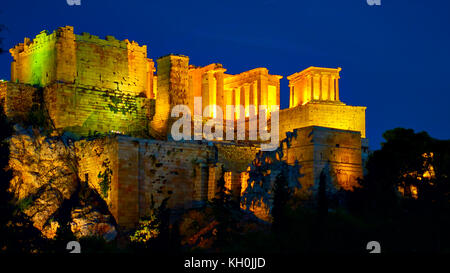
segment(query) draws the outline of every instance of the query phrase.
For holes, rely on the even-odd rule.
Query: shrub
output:
[[[130,238],[131,242],[138,243],[148,243],[151,239],[155,239],[159,236],[160,232],[159,227],[160,229],[160,222],[158,218],[155,214],[151,214],[147,219],[143,219],[139,221],[139,223],[138,227],[134,233],[134,235],[131,235]]]

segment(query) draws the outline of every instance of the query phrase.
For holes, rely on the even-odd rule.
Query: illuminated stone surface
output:
[[[350,190],[357,186],[357,178],[362,176],[361,138],[359,132],[349,131],[313,126],[294,130],[294,131],[288,138],[289,146],[285,143],[283,147],[284,158],[289,164],[293,164],[296,160],[302,166],[301,172],[304,176],[300,178],[302,186],[299,194],[308,196],[312,194],[317,193],[321,171],[326,168],[331,184],[329,190],[336,191],[341,189]]]
[[[108,195],[102,196],[119,226],[131,227],[147,213],[152,195],[157,205],[169,196],[169,206],[173,208],[190,208],[214,197],[218,180],[224,172],[226,184],[237,200],[246,186],[247,167],[259,149],[260,141],[181,142],[170,141],[170,128],[175,119],[170,117],[170,111],[175,105],[184,104],[194,113],[194,97],[202,97],[202,110],[209,105],[219,105],[226,119],[226,105],[243,106],[242,112],[230,113],[233,118],[246,117],[246,126],[249,124],[251,105],[268,107],[280,104],[280,76],[270,74],[266,68],[260,67],[234,75],[226,73],[226,68],[216,62],[199,68],[191,64],[188,56],[170,54],[157,59],[157,71],[153,60],[147,57],[147,47],[127,40],[120,41],[109,35],[104,39],[85,33],[75,35],[72,26],[59,28],[52,33],[42,32],[32,40],[27,39],[10,50],[14,60],[11,65],[11,82],[0,82],[0,95],[6,114],[17,122],[24,120],[32,107],[38,105],[47,111],[56,129],[86,136],[94,132],[119,134],[129,136],[114,136],[76,142],[74,147],[79,166],[77,177],[101,194],[102,174],[111,170],[111,183]],[[288,162],[300,161],[305,175],[301,180],[303,188],[299,194],[314,198],[320,171],[327,166],[333,188],[351,190],[357,178],[362,175],[364,162],[367,158],[368,143],[365,130],[365,107],[347,105],[340,100],[339,81],[340,69],[311,67],[288,77],[290,90],[289,108],[280,110],[280,142],[287,133],[293,132],[298,136],[292,138],[292,145],[284,151]],[[263,219],[270,219],[265,206],[252,210]],[[212,107],[203,120],[218,115]],[[49,234],[56,228],[49,226]],[[250,136],[246,128],[246,140]]]

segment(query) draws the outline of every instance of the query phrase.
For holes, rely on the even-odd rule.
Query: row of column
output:
[[[302,80],[300,84],[294,83],[290,85],[290,107],[301,105],[312,100],[321,100],[340,101],[339,94],[339,79],[332,75],[308,75]],[[326,90],[324,87],[324,80],[328,82],[328,87]],[[317,77],[318,79],[318,87],[317,84]]]
[[[225,69],[221,70],[215,69],[207,72],[203,75],[202,82],[202,99],[203,109],[209,105],[217,105],[221,107],[223,112],[224,118],[226,118],[226,106],[229,105],[239,106],[240,105],[244,106],[245,111],[244,116],[249,118],[250,114],[250,104],[255,106],[256,115],[258,113],[260,105],[266,105],[270,111],[270,105],[279,105],[279,84],[269,87],[269,82],[267,77],[262,77],[252,82],[245,83],[237,87],[230,89],[224,90],[224,73]],[[209,117],[215,117],[215,113],[212,107],[209,114]],[[238,109],[234,115],[235,119],[236,119],[241,115]]]
[[[330,76],[327,76],[324,78],[328,78],[328,82],[327,99],[330,100],[339,100],[338,85],[338,79]],[[315,88],[314,83],[315,76],[311,76],[311,98],[315,100],[315,93],[319,92],[319,100],[323,100],[323,94],[325,90],[323,88],[323,77],[324,76],[320,75],[318,76],[319,80],[319,85],[318,89]]]
[[[213,199],[218,190],[221,190],[217,186],[218,181],[220,177],[216,177],[213,167],[208,164],[203,163],[199,165],[200,173],[199,180],[199,188],[197,188],[198,193],[197,194],[196,201],[205,201]],[[225,172],[224,175],[225,184],[225,188],[230,192],[233,199],[237,201],[240,201],[244,173],[234,172]]]
[[[263,105],[267,106],[267,109],[270,110],[271,105],[279,105],[279,85],[277,84],[273,93],[269,92],[269,85],[267,79],[262,78],[251,83],[246,83],[239,87],[234,88],[230,91],[232,92],[231,96],[232,100],[230,103],[235,106],[241,105],[244,106],[245,112],[245,117],[249,117],[251,110],[249,106],[254,104],[255,108],[255,115],[259,114],[259,107]],[[235,115],[235,119],[239,118],[240,113],[238,111]]]
[[[217,105],[224,109],[225,109],[224,100],[224,73],[225,69],[215,69],[207,72],[203,75],[202,84],[202,99],[203,109],[209,105]],[[209,117],[215,117],[215,112],[213,108],[210,109]]]

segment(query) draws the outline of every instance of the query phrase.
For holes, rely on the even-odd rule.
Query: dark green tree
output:
[[[250,166],[248,185],[243,195],[243,203],[248,210],[254,204],[258,205],[262,203],[268,206],[272,217],[273,223],[272,228],[278,231],[282,230],[286,223],[285,219],[286,207],[295,190],[301,187],[299,182],[300,174],[300,166],[297,161],[291,165],[286,162],[283,158],[283,152],[282,150],[283,144],[279,148],[273,151],[262,151],[258,153]]]
[[[220,249],[223,247],[228,245],[232,240],[234,235],[232,231],[236,231],[236,226],[240,218],[239,203],[233,200],[231,193],[225,186],[224,174],[223,173],[217,183],[217,191],[213,199],[210,204],[213,210],[214,216],[215,219],[218,223],[216,227],[216,238],[214,246]]]
[[[449,170],[450,142],[433,139],[425,132],[416,133],[410,129],[397,128],[383,133],[385,141],[380,149],[371,154],[367,163],[367,175],[360,181],[361,187],[349,194],[351,212],[360,214],[372,226],[377,237],[384,237],[385,245],[393,251],[441,251],[448,248],[450,237],[447,232],[450,227],[450,183],[448,174]]]

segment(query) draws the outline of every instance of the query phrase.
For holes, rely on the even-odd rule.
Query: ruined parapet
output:
[[[154,64],[152,60],[147,58],[147,46],[139,46],[136,42],[127,40],[118,40],[111,35],[103,39],[85,32],[80,35],[75,35],[72,26],[60,27],[50,35],[44,30],[32,40],[25,38],[24,43],[20,43],[10,50],[14,60],[11,65],[11,80],[15,82],[38,85],[43,87],[56,82],[75,83],[81,86],[117,90],[132,95],[154,98],[153,82]]]
[[[76,75],[75,35],[73,33],[73,27],[67,26],[58,29],[50,34],[44,30],[32,40],[25,38],[23,44],[22,42],[9,50],[14,60],[11,64],[11,81],[33,85],[44,86],[56,81],[73,82]]]
[[[153,61],[147,58],[147,46],[140,46],[134,41],[120,40],[108,35],[105,39],[86,33],[79,35],[74,34],[73,27],[67,26],[58,29],[50,34],[44,31],[39,34],[32,40],[25,38],[24,43],[19,44],[10,50],[13,58],[11,77],[12,81],[2,88],[4,92],[5,109],[17,116],[21,115],[30,110],[33,103],[38,103],[47,110],[56,129],[68,130],[81,135],[87,135],[93,132],[108,133],[112,132],[142,137],[148,136],[149,124],[154,112],[154,102],[150,99],[155,97],[153,74],[155,70]],[[43,92],[31,94],[31,87],[24,87],[28,84],[42,88]]]
[[[127,40],[118,40],[112,36],[106,36],[106,40],[84,32],[82,35],[76,35],[77,51],[77,70],[78,72],[77,83],[81,85],[93,86],[121,91],[131,95],[152,98],[153,90],[153,79],[154,65],[152,60],[147,58],[147,46],[139,46],[136,42]]]

